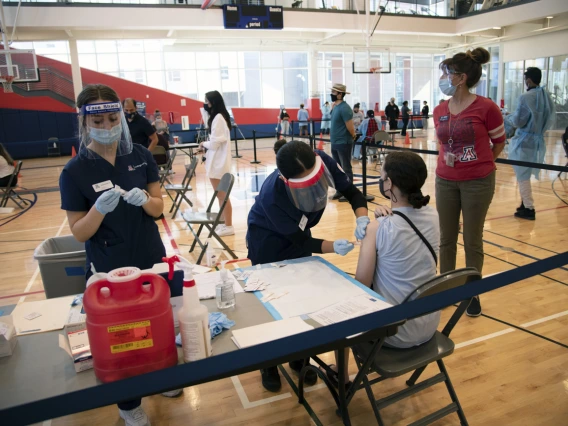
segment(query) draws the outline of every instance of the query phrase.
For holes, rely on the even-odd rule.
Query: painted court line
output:
[[[232,376],[231,379],[239,397],[244,409],[247,409],[256,407],[280,400],[290,398],[292,395],[288,392],[284,394],[278,395],[272,397],[250,402],[238,377],[239,376]]]
[[[527,323],[521,324],[521,327],[523,327],[527,328],[531,326],[539,324],[568,315],[568,310],[563,312],[562,312],[546,317],[533,321]]]

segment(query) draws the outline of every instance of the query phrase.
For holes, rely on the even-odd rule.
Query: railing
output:
[[[279,5],[285,8],[300,9],[308,9],[342,11],[356,11],[358,8],[360,13],[364,13],[368,4],[372,13],[380,12],[381,8],[385,9],[385,14],[391,14],[415,16],[426,16],[455,18],[464,16],[471,13],[484,12],[503,7],[532,2],[537,0],[485,0],[482,5],[476,0],[444,0],[432,1],[426,6],[424,0],[391,0],[387,2],[383,0],[358,1],[353,0],[217,0],[213,6],[220,6],[229,4]],[[154,5],[201,6],[204,0],[22,0],[23,3],[62,4],[87,4],[91,3],[121,5]],[[6,4],[18,2],[20,0],[1,0]]]
[[[50,67],[41,67],[39,70],[40,81],[14,84],[15,88],[25,92],[50,92],[55,95],[54,98],[67,101],[66,103],[74,104],[74,91],[72,79],[67,75],[57,70]]]

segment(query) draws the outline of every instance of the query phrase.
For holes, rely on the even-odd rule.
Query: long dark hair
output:
[[[102,100],[110,102],[120,102],[120,99],[115,90],[108,86],[101,84],[90,84],[85,86],[77,98],[76,105],[77,108],[81,108],[86,105],[98,100]],[[86,143],[88,139],[88,131],[86,125],[86,115],[80,113],[79,118],[79,136],[80,140]]]
[[[298,141],[290,141],[280,148],[277,154],[276,159],[277,167],[282,175],[287,179],[294,178],[307,170],[311,169],[315,163],[315,154],[310,146],[304,142]]]
[[[442,70],[466,74],[467,78],[466,84],[468,88],[475,86],[479,81],[482,75],[482,65],[489,62],[490,58],[489,52],[480,46],[472,51],[470,50],[456,54],[452,57],[448,58],[441,62],[439,68]]]
[[[0,143],[0,156],[4,157],[8,164],[11,165],[15,162],[14,161],[8,152],[3,145],[3,144]]]
[[[208,122],[208,127],[210,130],[213,121],[217,114],[221,114],[224,118],[230,131],[231,127],[231,123],[230,116],[226,108],[222,95],[217,91],[211,91],[207,92],[205,96],[211,105],[211,110]]]
[[[407,197],[409,202],[415,209],[419,209],[429,203],[430,197],[429,195],[424,196],[421,191],[427,177],[427,169],[424,160],[418,155],[412,152],[391,152],[386,158],[384,165],[384,170],[387,176],[398,189]]]

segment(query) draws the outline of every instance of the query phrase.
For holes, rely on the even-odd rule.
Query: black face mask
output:
[[[129,113],[125,112],[124,114],[127,119],[132,119],[136,114],[136,112]]]
[[[332,102],[336,102],[338,100],[337,95],[332,94],[330,95],[331,97]]]
[[[204,103],[203,106],[204,110],[208,113],[211,113],[211,107],[208,107],[210,106],[206,103]]]
[[[379,188],[381,195],[385,198],[390,200],[391,198],[390,196],[386,195],[384,188],[384,180],[381,178],[380,177],[378,184],[379,182]]]

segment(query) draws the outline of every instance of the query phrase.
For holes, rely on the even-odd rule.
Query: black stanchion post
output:
[[[367,201],[372,201],[376,198],[375,197],[371,195],[367,195],[366,174],[367,167],[366,166],[367,162],[366,147],[365,138],[363,138],[361,149],[362,157],[362,191],[363,195]]]
[[[253,144],[254,160],[249,163],[254,164],[258,164],[261,162],[257,160],[256,139],[256,130],[252,130],[253,138]]]
[[[410,118],[412,125],[411,130],[411,134],[410,139],[411,139],[415,138],[414,133],[415,124],[414,123],[414,116],[410,116]]]
[[[235,155],[231,158],[241,158],[243,157],[239,155],[238,150],[238,144],[237,135],[236,126],[233,126],[233,135],[235,146]]]

